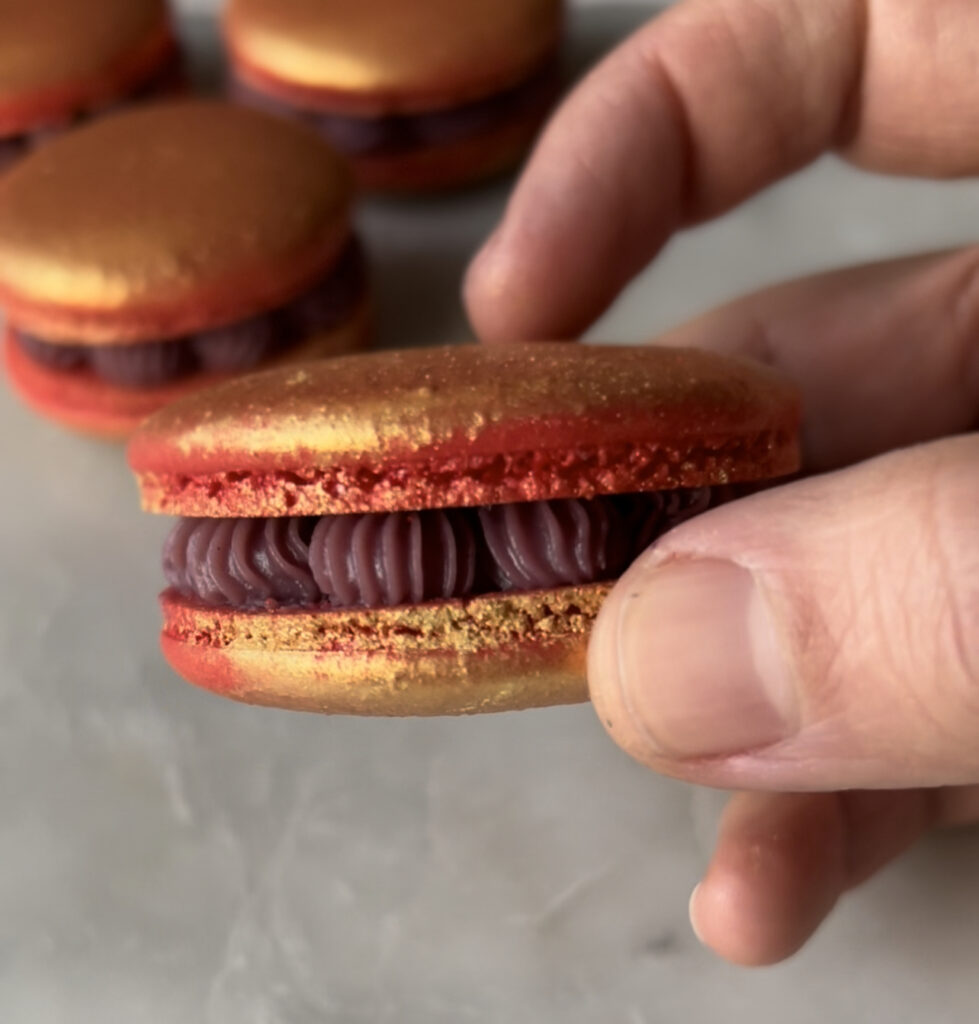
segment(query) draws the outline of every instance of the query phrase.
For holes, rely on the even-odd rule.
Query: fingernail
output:
[[[701,890],[701,884],[698,884],[693,890],[690,897],[688,905],[688,916],[690,924],[696,938],[702,945],[706,945],[704,938],[704,934],[698,916],[698,896]]]
[[[655,753],[672,758],[717,757],[769,746],[795,733],[798,720],[797,700],[780,654],[770,612],[750,572],[725,560],[676,561],[651,570],[634,569],[634,581],[627,575],[617,621],[609,631],[616,648],[614,661],[623,703]]]

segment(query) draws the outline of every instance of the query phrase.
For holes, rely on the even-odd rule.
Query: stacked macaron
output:
[[[183,516],[166,544],[163,649],[175,668],[193,682],[236,700],[308,710],[381,715],[440,714],[516,709],[585,699],[584,659],[588,632],[613,579],[660,533],[730,497],[732,485],[768,480],[797,469],[799,406],[795,390],[765,368],[699,351],[536,344],[502,348],[462,347],[355,356],[252,376],[177,403],[146,422],[128,451],[148,510]]]
[[[86,117],[135,99],[170,94],[182,86],[183,78],[180,57],[172,34],[166,0],[0,0],[0,170],[31,150],[36,143]]]
[[[430,189],[464,184],[500,171],[516,163],[534,137],[555,96],[558,82],[557,58],[562,26],[562,0],[230,0],[225,21],[236,96],[267,109],[304,118],[351,158],[359,180],[368,187],[390,190]]]
[[[276,360],[324,355],[360,346],[366,340],[368,323],[365,269],[350,221],[351,188],[345,166],[328,146],[305,128],[252,111],[216,102],[186,101],[143,108],[103,119],[44,146],[0,180],[0,305],[7,314],[6,360],[12,385],[37,410],[78,429],[106,436],[126,435],[146,416],[184,392]]]

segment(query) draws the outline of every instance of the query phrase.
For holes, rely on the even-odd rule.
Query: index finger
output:
[[[975,74],[979,14],[972,0],[702,0],[688,0],[647,25],[612,54],[575,91],[548,127],[509,205],[502,224],[471,269],[466,288],[469,311],[478,334],[487,341],[575,337],[586,329],[677,229],[717,215],[832,148],[864,167],[897,173],[952,177],[979,170],[979,135],[971,127],[979,110],[979,78]]]

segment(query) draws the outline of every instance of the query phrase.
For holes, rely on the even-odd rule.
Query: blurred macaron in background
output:
[[[384,191],[426,191],[462,186],[512,168],[525,153],[557,96],[560,84],[559,59],[564,18],[563,0],[480,0],[474,3],[437,0],[230,0],[224,13],[224,32],[232,68],[231,91],[238,100],[305,120],[350,157],[361,185]]]
[[[80,431],[107,437],[125,437],[145,416],[187,391],[272,362],[318,356],[359,347],[368,339],[366,264],[351,223],[352,186],[346,166],[326,143],[302,126],[218,101],[184,100],[118,114],[72,132],[37,151],[0,179],[0,304],[7,316],[5,351],[9,381],[20,396],[41,413]]]
[[[176,41],[166,0],[0,0],[0,170],[10,165],[41,142],[80,121],[128,103],[171,95],[184,89],[185,81],[182,58]]]

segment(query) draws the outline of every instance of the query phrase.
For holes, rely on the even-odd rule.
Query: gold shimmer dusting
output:
[[[166,409],[144,425],[130,449],[130,463],[141,478],[147,507],[198,514],[264,515],[281,498],[293,511],[286,514],[483,503],[487,495],[514,494],[508,500],[573,493],[610,493],[645,475],[649,487],[691,485],[682,481],[710,473],[716,483],[747,458],[774,473],[793,471],[797,458],[798,395],[771,370],[700,351],[636,347],[530,344],[503,347],[467,346],[366,354],[243,379]],[[199,500],[209,492],[216,511],[203,511]]]
[[[225,20],[233,53],[244,66],[286,84],[373,104],[378,114],[455,105],[500,91],[528,76],[554,49],[560,30],[563,8],[559,0],[239,0],[232,0]]]
[[[167,10],[164,0],[0,0],[0,105],[37,92],[86,84],[91,77],[102,75],[166,24]]]
[[[585,657],[588,634],[611,583],[511,595],[497,594],[464,601],[442,602],[413,607],[302,612],[227,612],[188,606],[165,596],[164,650],[177,669],[193,682],[242,701],[323,712],[386,715],[438,715],[510,710],[586,700]]]
[[[65,308],[82,317],[88,312],[115,314],[144,305],[179,305],[197,300],[203,290],[238,289],[237,304],[260,303],[264,287],[281,293],[298,272],[308,284],[309,254],[345,225],[351,190],[346,170],[329,148],[313,134],[289,123],[217,102],[186,102],[145,108],[105,119],[55,140],[24,161],[0,182],[0,296],[12,303]]]

